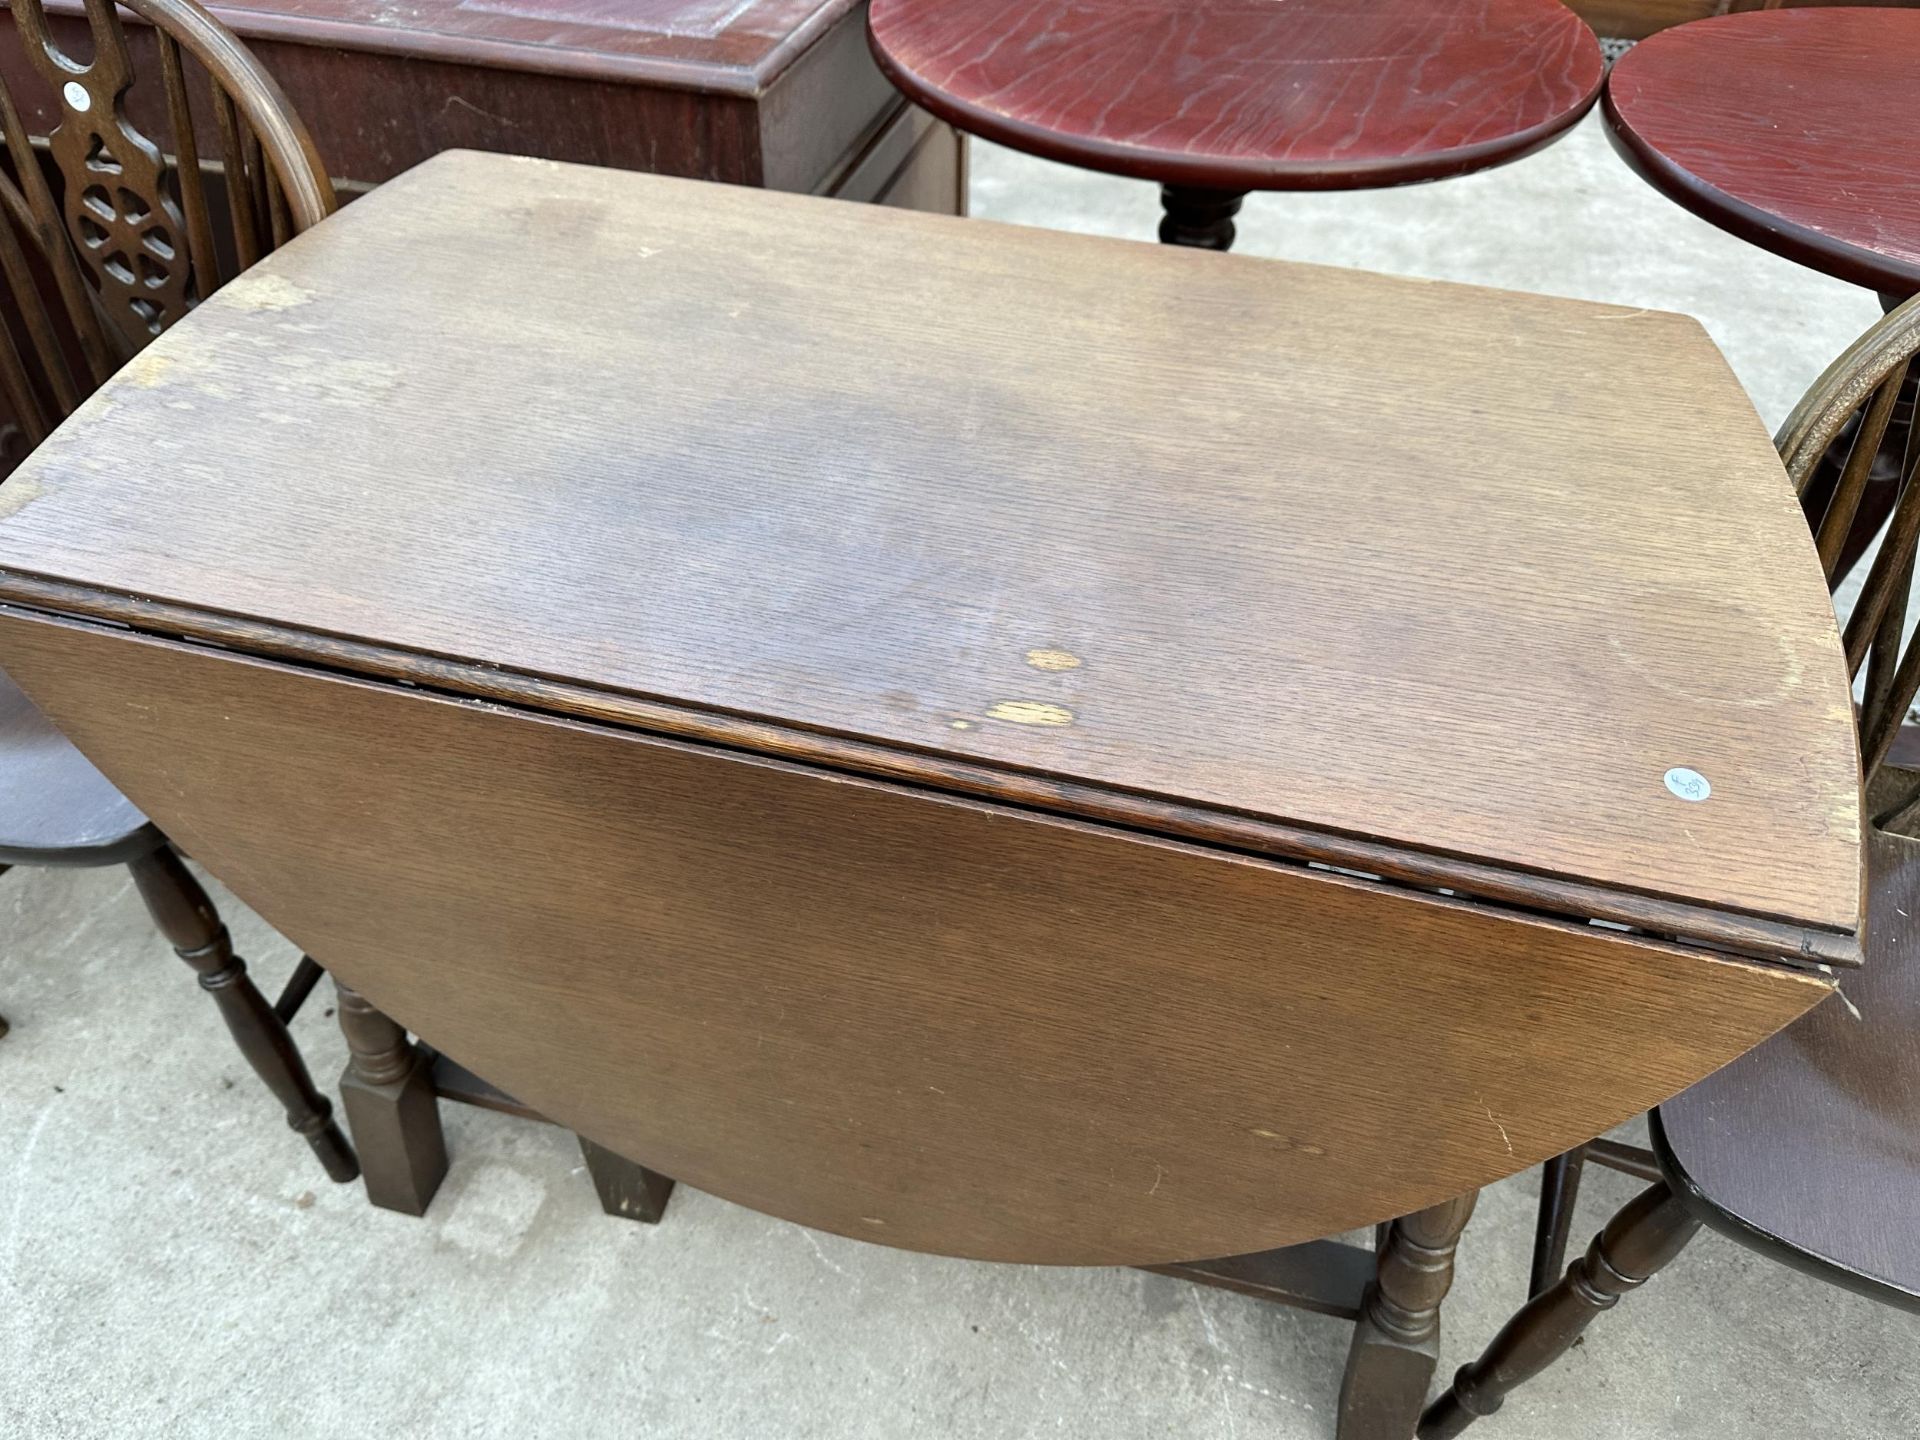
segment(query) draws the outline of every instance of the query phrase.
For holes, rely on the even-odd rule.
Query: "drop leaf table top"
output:
[[[1026,230],[544,162],[450,152],[373,193],[220,292],[123,370],[0,491],[0,662],[144,811],[298,943],[426,1039],[553,1118],[665,1174],[804,1223],[908,1247],[1003,1259],[1150,1264],[1262,1249],[1409,1212],[1559,1151],[1678,1091],[1803,1012],[1858,955],[1861,826],[1849,693],[1818,563],[1768,436],[1703,330],[1673,315]]]

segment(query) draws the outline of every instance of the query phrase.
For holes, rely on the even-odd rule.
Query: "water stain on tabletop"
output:
[[[1735,710],[1755,710],[1779,705],[1803,686],[1805,666],[1795,636],[1781,629],[1778,617],[1740,600],[1704,599],[1679,592],[1657,592],[1616,605],[1617,620],[1606,639],[1613,656],[1643,684],[1688,703]],[[1688,616],[1688,634],[1676,636],[1673,616]],[[1739,657],[1745,663],[1716,662],[1715,656]]]
[[[528,234],[542,239],[572,245],[587,245],[599,240],[609,228],[610,210],[606,203],[590,198],[561,195],[543,196],[515,210],[515,218]],[[632,247],[646,252],[639,258],[647,258],[658,252],[641,247]]]

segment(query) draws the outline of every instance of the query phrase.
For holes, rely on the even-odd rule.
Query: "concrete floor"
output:
[[[814,1234],[682,1189],[658,1229],[603,1218],[567,1135],[457,1108],[448,1117],[454,1169],[425,1221],[370,1210],[355,1187],[332,1187],[278,1120],[187,975],[152,933],[122,872],[15,872],[0,879],[0,1006],[14,1023],[0,1058],[0,1437],[835,1437],[1329,1437],[1346,1335],[1343,1325],[1133,1272],[1050,1271],[937,1261]],[[1871,298],[1734,242],[1662,201],[1622,167],[1591,123],[1548,152],[1483,176],[1384,194],[1253,200],[1242,227],[1244,252],[1428,275],[1695,313],[1721,343],[1770,424],[1877,310]],[[1610,1440],[1614,1437],[1910,1437],[1920,1430],[1920,1328],[1913,1319],[1784,1270],[1710,1235],[1478,1432],[1489,1440]],[[1157,213],[1151,187],[1070,172],[982,146],[975,151],[975,213],[990,218],[1149,237]],[[1443,1374],[1474,1353],[1521,1297],[1535,1182],[1523,1175],[1487,1191],[1461,1249],[1461,1275],[1447,1311]],[[231,903],[229,915],[264,984],[278,985],[295,959],[289,946]],[[318,1074],[336,1076],[343,1054],[323,1004],[312,1003],[296,1030]],[[1633,1192],[1634,1183],[1602,1172],[1590,1180],[1582,1234]]]

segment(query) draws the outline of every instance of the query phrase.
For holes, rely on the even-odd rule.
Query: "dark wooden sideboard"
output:
[[[966,205],[962,138],[907,104],[878,71],[865,45],[865,0],[421,0],[400,10],[373,0],[243,0],[210,7],[271,70],[309,126],[336,179],[351,193],[377,184],[448,148],[488,150],[957,213]],[[58,121],[52,98],[26,69],[9,32],[0,61],[37,134]],[[80,0],[48,0],[58,37],[86,56]],[[134,122],[161,129],[161,95],[136,84],[127,104]],[[136,55],[146,38],[129,18]]]

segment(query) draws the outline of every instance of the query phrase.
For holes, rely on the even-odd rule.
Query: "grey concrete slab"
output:
[[[457,1108],[448,1115],[453,1172],[425,1220],[371,1211],[356,1188],[329,1185],[230,1047],[211,1006],[153,933],[121,872],[14,872],[0,878],[0,1008],[13,1022],[0,1063],[0,1437],[393,1437],[952,1437],[969,1440],[1048,1435],[1216,1440],[1328,1436],[1346,1338],[1342,1324],[1135,1273],[990,1266],[916,1257],[804,1231],[681,1188],[657,1230],[603,1217],[568,1136],[543,1127]],[[1490,175],[1382,194],[1254,199],[1244,250],[1684,310],[1703,317],[1772,424],[1806,382],[1875,313],[1872,299],[1750,250],[1673,209],[1625,172],[1590,124],[1553,149]],[[1893,1440],[1920,1430],[1920,1333],[1912,1318],[1829,1288],[1709,1236],[1479,1432],[1492,1440],[1822,1436]],[[976,158],[976,212],[993,218],[1149,237],[1156,212],[1151,187],[1074,173],[981,146]],[[1445,1373],[1473,1354],[1521,1297],[1535,1183],[1523,1175],[1489,1190],[1461,1249],[1461,1277],[1446,1313]],[[229,918],[264,982],[278,984],[296,956],[259,921],[229,901]],[[296,1027],[318,1074],[336,1076],[344,1054],[319,996]],[[1582,1233],[1631,1194],[1634,1182],[1600,1172],[1590,1182]]]

